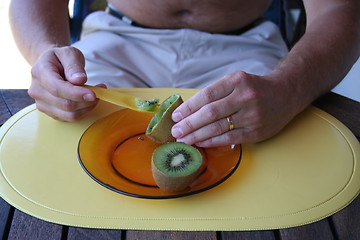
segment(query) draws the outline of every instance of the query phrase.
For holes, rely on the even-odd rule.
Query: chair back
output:
[[[82,26],[83,21],[87,15],[95,11],[101,10],[105,10],[107,4],[107,0],[74,0],[74,2],[72,16],[70,19],[70,24],[71,42],[73,43],[79,40],[80,38]]]

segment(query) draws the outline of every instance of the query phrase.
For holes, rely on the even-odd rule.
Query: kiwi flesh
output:
[[[153,152],[152,159],[152,174],[155,181],[159,188],[165,191],[170,192],[177,192],[185,190],[196,178],[198,174],[203,161],[201,153],[194,147],[180,142],[171,142],[160,146]]]
[[[162,144],[175,141],[175,139],[171,133],[171,128],[175,123],[172,119],[172,112],[179,106],[183,103],[183,100],[179,94],[175,94],[170,96],[165,100],[161,104],[158,109],[157,113],[154,114],[147,127],[146,132],[146,136],[148,137],[157,143]]]
[[[142,98],[136,98],[136,104],[139,110],[143,111],[152,112],[158,107],[159,99],[145,100],[140,99]]]

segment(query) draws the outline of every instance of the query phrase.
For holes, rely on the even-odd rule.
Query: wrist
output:
[[[304,81],[305,76],[299,73],[293,72],[289,72],[283,69],[279,68],[274,70],[274,71],[267,75],[267,78],[275,84],[277,89],[278,87],[284,94],[287,104],[291,111],[294,116],[301,112],[313,102],[317,97],[313,92],[313,89],[311,89],[311,86]]]

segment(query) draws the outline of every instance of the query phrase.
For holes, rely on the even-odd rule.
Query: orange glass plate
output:
[[[122,194],[138,198],[159,199],[175,198],[199,193],[214,187],[226,180],[236,170],[240,163],[241,155],[241,146],[239,145],[217,148],[199,149],[203,156],[204,162],[202,169],[198,177],[189,188],[181,192],[174,193],[166,192],[158,188],[153,179],[151,171],[151,157],[153,152],[159,145],[146,137],[144,132],[153,114],[141,113],[126,109],[115,112],[97,121],[86,130],[79,141],[78,150],[79,161],[83,168],[96,182],[109,189]]]

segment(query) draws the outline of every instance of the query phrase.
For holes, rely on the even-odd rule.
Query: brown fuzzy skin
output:
[[[157,169],[152,159],[152,171],[153,177],[156,183],[159,187],[161,189],[168,192],[179,192],[184,190],[189,187],[189,186],[196,178],[199,171],[199,170],[189,175],[181,177],[177,177],[169,176],[163,173]]]
[[[172,112],[179,106],[183,103],[183,100],[180,96],[166,111],[163,116],[151,132],[152,133],[145,135],[157,143],[162,144],[175,141],[175,138],[172,136],[171,131],[172,127],[175,123],[172,119]]]

